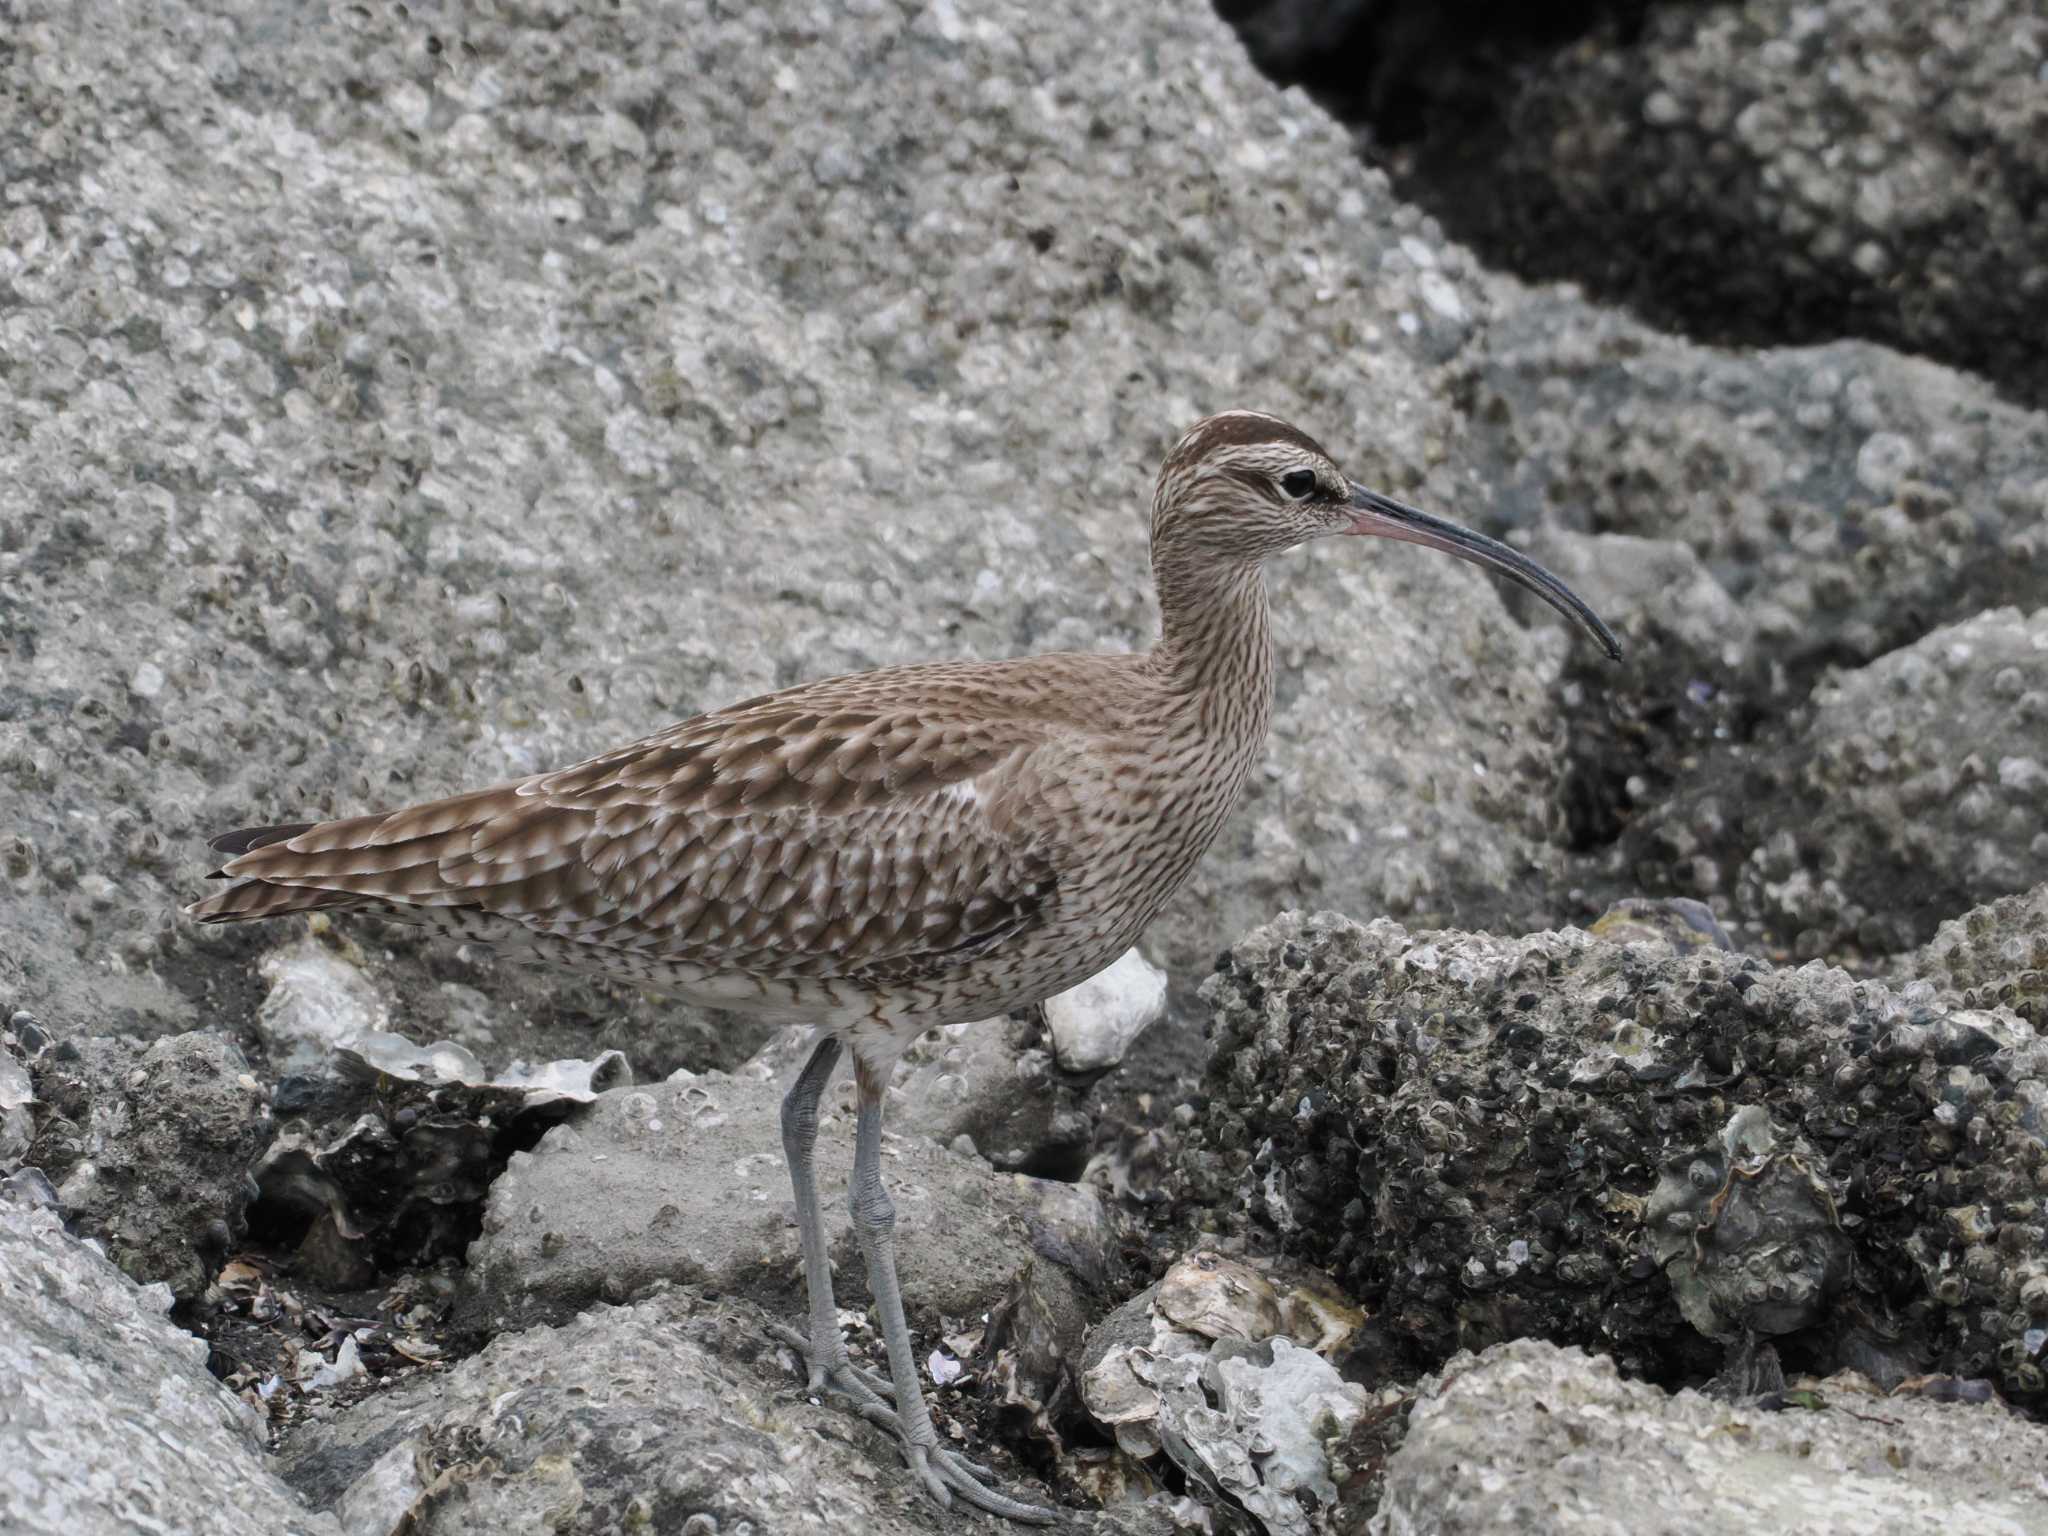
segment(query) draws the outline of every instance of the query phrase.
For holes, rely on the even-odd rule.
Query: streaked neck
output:
[[[1261,566],[1256,563],[1164,562],[1156,572],[1163,632],[1152,656],[1168,686],[1178,693],[1205,696],[1204,715],[1220,709],[1214,724],[1263,736],[1270,714],[1273,679],[1273,660],[1267,595]]]

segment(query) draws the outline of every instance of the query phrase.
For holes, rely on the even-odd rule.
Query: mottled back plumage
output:
[[[1165,585],[1162,645],[1144,656],[1058,654],[1003,662],[914,665],[810,683],[711,712],[574,766],[379,815],[245,830],[217,840],[229,886],[187,910],[213,923],[356,906],[431,924],[521,957],[589,969],[705,1002],[834,1024],[869,1058],[894,1055],[893,1021],[950,1022],[1028,1003],[1081,980],[1122,951],[1186,876],[1223,823],[1261,749],[1270,714],[1272,659],[1258,558],[1303,536],[1289,499],[1271,489],[1275,475],[1307,467],[1334,496],[1345,484],[1326,454],[1289,425],[1251,412],[1205,420],[1168,455],[1155,501],[1152,548]]]
[[[1612,636],[1556,579],[1505,547],[1351,484],[1314,440],[1272,416],[1240,411],[1205,418],[1166,454],[1155,491],[1150,540],[1163,624],[1157,646],[1140,655],[1061,654],[990,663],[936,662],[814,682],[714,711],[573,767],[391,812],[335,821],[244,829],[218,840],[227,888],[187,909],[211,922],[359,906],[429,924],[525,958],[594,970],[695,1000],[829,1024],[873,1064],[888,1061],[915,1027],[988,1015],[1044,998],[1093,974],[1129,945],[1209,847],[1264,747],[1274,686],[1263,561],[1315,536],[1363,531],[1432,545],[1499,569],[1584,623],[1612,650]]]

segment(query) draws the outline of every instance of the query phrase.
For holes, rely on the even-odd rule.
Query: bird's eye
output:
[[[1284,493],[1291,498],[1299,500],[1308,498],[1317,489],[1318,481],[1314,472],[1307,469],[1298,469],[1282,476],[1279,483]]]

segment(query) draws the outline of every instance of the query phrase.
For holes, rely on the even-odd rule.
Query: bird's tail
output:
[[[183,908],[187,916],[209,923],[244,921],[329,909],[396,904],[447,905],[475,900],[473,893],[449,889],[440,872],[440,861],[459,848],[467,848],[476,823],[502,804],[508,787],[469,793],[400,810],[322,822],[306,822],[242,828],[211,839],[210,847],[230,857],[209,877],[231,882],[224,888]]]

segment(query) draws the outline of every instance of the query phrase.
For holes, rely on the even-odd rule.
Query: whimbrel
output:
[[[806,1356],[811,1390],[833,1389],[894,1433],[922,1489],[1024,1522],[1052,1514],[991,1489],[989,1472],[939,1442],[921,1392],[896,1273],[893,1206],[881,1180],[879,1131],[892,1063],[924,1029],[1027,1007],[1080,982],[1123,953],[1190,873],[1234,806],[1267,738],[1274,679],[1263,562],[1314,537],[1354,533],[1416,542],[1492,568],[1574,619],[1613,657],[1620,649],[1602,620],[1558,579],[1513,549],[1350,482],[1313,439],[1273,416],[1236,410],[1202,420],[1170,449],[1157,480],[1150,539],[1163,633],[1146,654],[1071,654],[897,667],[806,684],[699,716],[574,766],[411,807],[336,821],[250,828],[215,839],[229,885],[186,910],[208,923],[350,907],[418,921],[528,959],[587,969],[699,1003],[821,1025],[820,1040],[783,1101],[781,1120],[808,1289],[810,1333],[786,1335]],[[855,1059],[857,1109],[850,1214],[885,1339],[888,1381],[856,1369],[840,1333],[813,1169],[819,1099],[845,1047]]]

